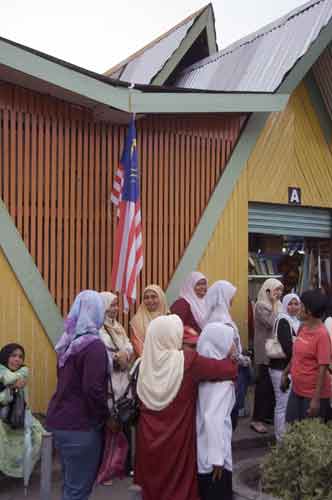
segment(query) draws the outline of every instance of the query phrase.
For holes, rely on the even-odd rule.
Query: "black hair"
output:
[[[15,343],[11,343],[6,345],[1,349],[0,354],[0,364],[7,367],[8,369],[8,362],[10,357],[13,353],[14,351],[18,349],[22,352],[23,356],[23,361],[25,358],[25,351],[23,347],[19,344]]]
[[[324,316],[328,300],[326,295],[322,291],[318,289],[308,290],[302,293],[301,297],[301,301],[303,304],[306,311],[310,313],[313,317],[317,318],[321,318]]]

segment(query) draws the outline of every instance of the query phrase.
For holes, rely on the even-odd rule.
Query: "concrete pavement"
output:
[[[273,441],[272,430],[270,426],[268,435],[260,435],[251,430],[249,425],[250,423],[249,419],[240,419],[238,427],[233,437],[234,462],[255,456],[260,456],[266,452],[269,444]],[[24,496],[23,481],[3,477],[0,481],[0,500],[35,500],[39,500],[39,490],[40,472],[39,467],[33,473],[28,491],[27,497]],[[129,478],[122,480],[115,480],[112,486],[100,486],[96,487],[90,500],[133,500],[128,490],[133,481]],[[56,460],[53,465],[52,482],[52,496],[49,500],[59,500],[61,497],[61,472],[59,463]]]

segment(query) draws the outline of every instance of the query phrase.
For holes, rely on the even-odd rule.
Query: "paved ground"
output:
[[[263,436],[259,435],[250,429],[248,419],[240,419],[239,426],[235,433],[233,438],[234,458],[235,462],[239,460],[255,456],[260,456],[266,452],[269,442],[273,441],[271,429],[269,434]],[[28,500],[39,500],[39,469],[36,469],[32,477],[27,496],[25,498],[23,486],[21,481],[7,478],[0,479],[0,500],[24,500],[24,498]],[[109,487],[99,486],[95,490],[91,500],[132,500],[132,497],[128,490],[132,479],[116,480],[113,485]],[[52,496],[49,500],[59,500],[61,497],[61,471],[58,463],[54,463],[53,472],[53,487]]]

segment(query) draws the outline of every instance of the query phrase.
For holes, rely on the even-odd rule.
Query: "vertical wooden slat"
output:
[[[196,216],[195,203],[195,193],[197,189],[196,165],[195,158],[195,138],[193,134],[190,138],[190,173],[192,185],[190,192],[190,232],[191,236],[195,227]]]
[[[100,268],[100,286],[101,290],[106,290],[106,274],[107,270],[106,259],[106,219],[108,210],[107,207],[108,202],[107,179],[107,172],[110,168],[110,165],[107,165],[106,159],[107,137],[107,128],[105,124],[101,129],[101,159],[100,166],[101,170],[100,181],[101,188],[100,197],[101,202],[100,209],[100,257],[101,261]]]
[[[108,201],[107,206],[106,229],[106,249],[107,253],[106,260],[106,281],[105,290],[111,290],[111,269],[112,265],[113,245],[113,226],[112,222],[113,212],[112,205],[109,198],[111,191],[113,183],[114,175],[114,170],[113,143],[114,137],[118,132],[117,128],[113,129],[110,125],[107,130],[107,153],[106,157],[107,165],[107,193]]]
[[[162,250],[164,247],[165,243],[163,239],[163,227],[166,222],[164,219],[164,210],[163,201],[165,189],[165,180],[164,173],[165,175],[164,154],[164,140],[162,128],[158,126],[159,143],[158,146],[158,187],[158,248],[161,249],[160,255],[164,255]],[[163,289],[165,285],[163,267],[162,263],[158,261],[158,282]]]
[[[63,215],[63,198],[64,184],[63,179],[64,167],[64,121],[60,116],[58,126],[58,147],[57,170],[57,254],[56,259],[60,263],[58,271],[56,274],[56,290],[57,303],[59,304],[62,311],[64,310],[62,293],[63,287]]]
[[[69,305],[69,253],[70,237],[69,233],[70,223],[70,205],[69,201],[70,193],[70,174],[71,170],[70,159],[70,122],[66,116],[64,123],[64,173],[63,196],[63,269],[63,303],[64,311],[68,313]]]
[[[23,192],[23,236],[25,244],[29,248],[30,244],[29,240],[30,232],[30,223],[31,209],[30,192],[31,174],[30,176],[31,160],[31,133],[30,129],[31,125],[31,117],[29,113],[25,113],[24,141],[23,168],[23,177],[24,181]]]
[[[87,121],[84,124],[83,149],[83,185],[82,206],[83,204],[82,213],[82,258],[81,269],[82,277],[81,286],[82,290],[88,288],[88,259],[87,250],[89,245],[88,230],[88,203],[89,181],[89,125]]]
[[[73,302],[75,295],[75,282],[77,270],[78,258],[77,260],[76,249],[77,249],[76,240],[77,235],[76,228],[78,214],[76,211],[76,200],[77,192],[79,189],[78,180],[76,150],[77,146],[76,139],[76,121],[71,119],[70,124],[70,162],[69,166],[70,170],[70,200],[69,204],[70,210],[69,235],[69,303]]]
[[[22,112],[18,112],[17,115],[17,177],[16,181],[17,187],[17,229],[23,237],[23,116]]]
[[[40,270],[44,269],[43,268],[43,242],[44,236],[43,232],[44,198],[44,156],[44,120],[42,116],[38,116],[38,141],[37,174],[37,221],[36,225],[37,245],[37,265]]]
[[[3,191],[4,201],[7,205],[9,210],[9,178],[10,180],[9,174],[10,170],[9,169],[9,153],[8,155],[9,149],[9,110],[5,109],[3,112],[3,147],[4,155],[3,170],[4,168],[3,175]]]
[[[94,229],[95,208],[94,207],[94,166],[95,136],[95,127],[94,123],[90,123],[89,132],[89,168],[88,177],[89,181],[88,188],[88,253],[88,288],[93,289],[95,281],[95,252]]]
[[[142,272],[142,289],[146,286],[147,282],[147,215],[147,177],[148,179],[147,170],[147,137],[146,130],[144,130],[139,127],[138,130],[138,134],[139,140],[138,144],[139,166],[141,177],[141,199],[142,221],[143,250],[144,262]]]
[[[192,217],[191,211],[190,200],[190,192],[195,189],[195,187],[192,181],[191,170],[190,145],[190,135],[187,135],[185,139],[185,177],[184,181],[185,193],[185,248],[190,238],[191,217]]]
[[[36,259],[36,221],[37,187],[37,119],[36,115],[32,115],[31,134],[31,195],[30,222],[30,252],[33,258]]]
[[[148,146],[147,163],[147,177],[148,175],[147,194],[146,214],[147,222],[147,232],[146,239],[147,243],[146,248],[147,280],[146,285],[149,285],[153,280],[153,250],[152,246],[153,236],[153,171],[154,164],[153,159],[153,131],[148,127],[146,131],[147,135]]]
[[[83,143],[83,124],[79,120],[77,128],[77,149],[76,147],[77,155],[77,176],[76,180],[77,188],[76,205],[75,209],[76,215],[76,233],[75,240],[76,244],[75,263],[76,270],[75,291],[74,289],[75,295],[80,291],[82,287],[81,282],[82,268],[81,270],[82,236],[82,211],[83,203],[82,205],[83,193],[83,157],[82,153]]]
[[[164,141],[163,159],[164,171],[164,179],[163,202],[163,246],[162,259],[164,268],[163,273],[164,278],[163,287],[167,286],[169,279],[169,260],[168,256],[170,251],[169,244],[169,181],[170,183],[169,174],[169,130],[167,124],[165,128]]]
[[[210,192],[211,186],[210,187],[211,179],[211,151],[210,146],[211,148],[211,142],[209,137],[207,136],[205,140],[205,150],[206,154],[205,159],[206,180],[205,189],[205,200],[204,207],[206,206],[210,196]]]
[[[169,268],[169,278],[173,274],[175,266],[175,222],[174,218],[175,198],[176,193],[174,188],[175,176],[175,137],[172,129],[170,126],[169,156],[169,180],[170,184],[169,195],[169,219],[168,223],[169,237],[169,256],[168,260]]]
[[[95,131],[95,140],[94,173],[95,173],[94,178],[95,183],[94,196],[94,244],[95,248],[94,265],[95,271],[94,288],[100,291],[100,279],[101,275],[100,262],[100,214],[101,210],[100,189],[100,183],[101,179],[100,170],[100,147],[101,133],[100,124],[96,124]]]
[[[12,216],[17,224],[17,193],[16,189],[17,169],[17,157],[16,153],[17,143],[17,135],[16,131],[17,123],[17,117],[15,111],[11,110],[10,115],[10,197],[9,208],[11,216]]]
[[[50,207],[51,185],[51,174],[50,170],[51,168],[50,155],[51,151],[50,128],[50,121],[47,117],[45,120],[45,146],[44,169],[44,233],[43,237],[44,245],[43,253],[44,251],[43,266],[43,276],[46,282],[49,283],[49,275],[50,263],[49,259],[50,237]]]
[[[59,217],[59,213],[57,203],[57,170],[58,162],[57,164],[58,146],[58,125],[57,120],[53,118],[52,120],[51,141],[51,162],[50,164],[51,186],[50,217],[50,290],[52,295],[56,297],[56,267],[55,263],[57,260],[57,241],[56,237],[57,225],[57,221]]]

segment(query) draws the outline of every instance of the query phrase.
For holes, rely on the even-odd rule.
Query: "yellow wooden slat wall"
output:
[[[53,347],[49,341],[46,334],[24,292],[1,249],[0,252],[0,274],[1,278],[0,299],[0,346],[2,347],[8,343],[14,342],[22,344],[26,352],[26,363],[30,370],[29,393],[29,399],[30,405],[33,411],[43,413],[46,411],[47,403],[55,389],[56,379],[56,359]]]
[[[232,312],[240,330],[244,343],[246,343],[247,331],[247,317],[243,313],[243,304],[247,302],[248,292],[247,272],[248,246],[248,234],[246,229],[248,225],[247,194],[247,178],[245,170],[236,185],[232,195],[226,206],[222,217],[217,227],[199,266],[199,270],[206,275],[211,283],[218,279],[224,279],[229,281],[237,287],[237,293],[232,308]]]
[[[271,114],[251,154],[246,166],[222,215],[213,236],[199,265],[199,269],[207,274],[210,282],[220,279],[228,279],[239,288],[233,310],[234,318],[239,326],[244,344],[247,340],[247,311],[248,289],[247,275],[248,237],[248,202],[258,202],[288,204],[288,186],[300,187],[302,191],[302,204],[306,206],[332,208],[332,155],[323,133],[305,85],[302,83],[291,97],[284,112]]]

